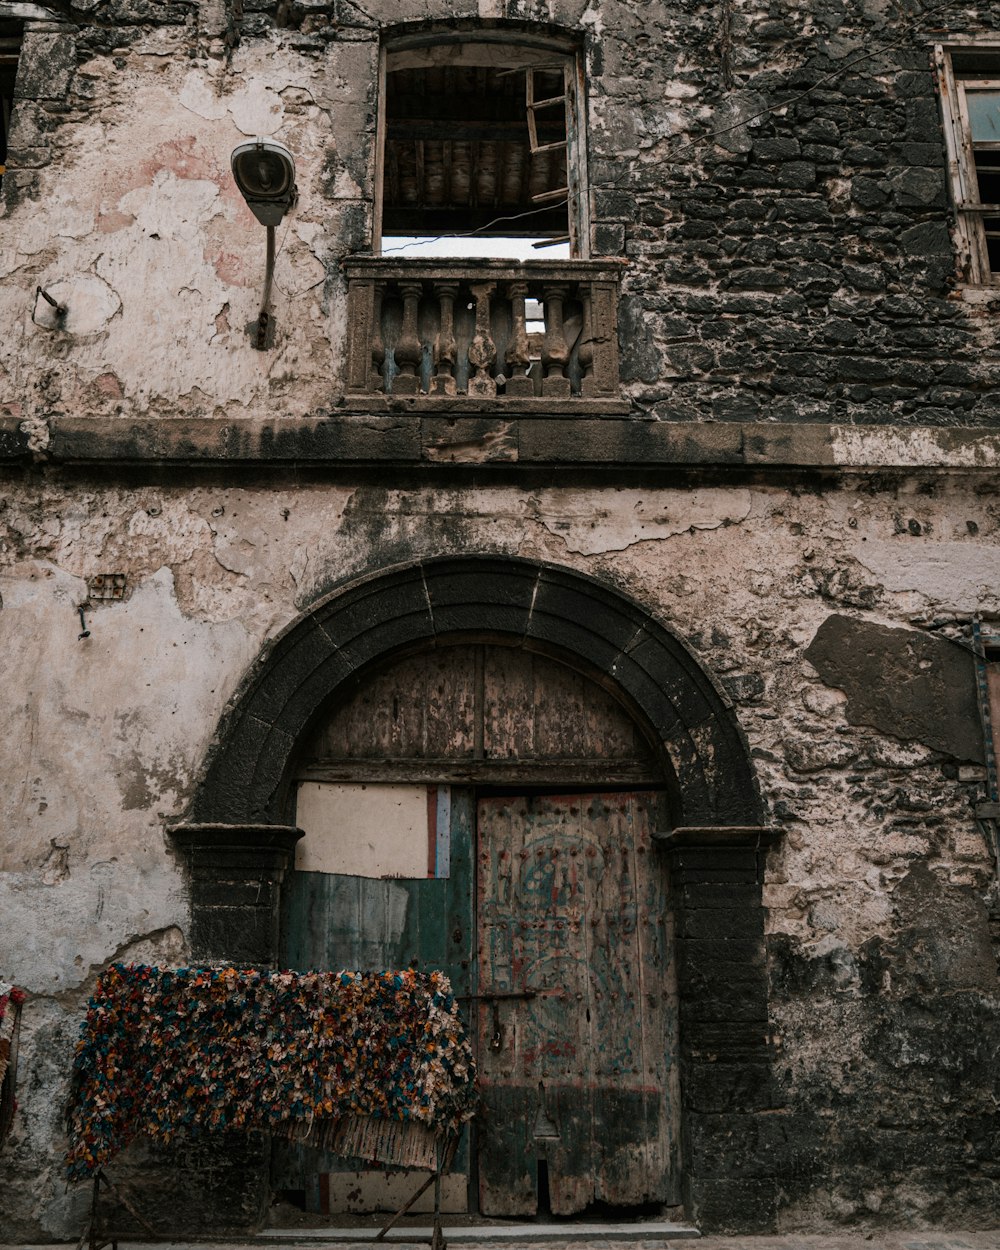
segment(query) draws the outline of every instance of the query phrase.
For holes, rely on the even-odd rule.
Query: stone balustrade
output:
[[[405,398],[430,407],[497,406],[527,408],[620,407],[617,326],[618,264],[606,261],[526,261],[359,258],[343,263],[348,282],[348,393],[351,403],[373,398],[380,407],[389,398]]]

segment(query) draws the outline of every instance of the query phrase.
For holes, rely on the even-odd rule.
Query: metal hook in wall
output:
[[[44,328],[62,329],[68,312],[67,306],[59,302],[43,288],[39,284],[36,288],[35,305],[32,314],[32,321],[36,324],[43,324],[38,322],[35,314],[40,296],[54,311],[54,324]]]

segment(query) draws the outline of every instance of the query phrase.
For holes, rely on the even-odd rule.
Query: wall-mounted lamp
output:
[[[257,219],[267,230],[267,252],[265,285],[257,327],[256,346],[261,351],[265,346],[270,317],[267,310],[270,297],[275,257],[275,229],[297,199],[294,161],[288,148],[276,141],[258,138],[236,146],[231,155],[231,169],[238,188]]]

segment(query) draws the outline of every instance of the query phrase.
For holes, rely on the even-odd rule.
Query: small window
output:
[[[0,186],[6,169],[7,159],[7,143],[13,106],[16,74],[21,42],[21,32],[19,24],[8,22],[0,22]]]
[[[973,285],[1000,285],[1000,44],[993,47],[939,48],[937,53],[946,143],[948,149],[951,191],[956,215],[956,232],[963,278]]]
[[[434,42],[390,43],[384,58],[380,214],[376,247],[382,254],[540,258],[586,255],[584,157],[576,55],[564,49],[497,41],[438,36]]]

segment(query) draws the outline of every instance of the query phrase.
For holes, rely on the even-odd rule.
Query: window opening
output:
[[[16,75],[21,42],[21,30],[19,24],[10,22],[0,22],[0,187],[7,164],[7,146],[13,108]]]
[[[981,720],[983,727],[987,784],[987,797],[995,803],[1000,797],[998,785],[998,764],[1000,760],[1000,657],[1000,637],[995,626],[984,626],[974,619],[973,626],[974,651],[976,658]]]
[[[941,49],[937,51],[952,195],[956,216],[956,235],[964,277],[973,284],[986,285],[1000,284],[1000,47]]]
[[[556,259],[582,255],[582,148],[578,115],[576,58],[569,54],[505,44],[455,42],[387,53],[385,62],[380,244],[382,255]]]

